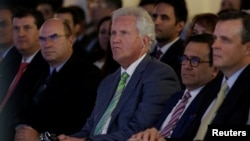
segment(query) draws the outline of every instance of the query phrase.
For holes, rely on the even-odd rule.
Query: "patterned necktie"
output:
[[[23,73],[28,65],[28,63],[23,62],[19,67],[19,69],[15,77],[8,90],[5,97],[4,96],[4,100],[0,103],[0,111],[2,110],[4,106],[7,102],[15,88],[21,77]]]
[[[118,84],[115,94],[112,99],[108,106],[108,107],[100,120],[97,125],[95,129],[95,130],[94,134],[97,135],[102,133],[104,127],[107,122],[107,121],[111,115],[111,114],[115,108],[119,100],[123,90],[125,87],[126,81],[129,76],[125,71],[121,76],[121,78]]]
[[[163,54],[161,50],[160,49],[158,50],[157,51],[155,55],[155,57],[157,60],[161,58],[159,57]]]
[[[208,126],[211,122],[215,115],[217,111],[224,99],[226,94],[226,90],[228,89],[228,86],[226,82],[224,82],[218,94],[217,93],[217,98],[213,105],[207,113],[205,117],[204,117],[202,121],[195,137],[194,140],[203,140],[207,131]]]
[[[189,98],[191,97],[190,93],[187,91],[184,95],[181,101],[176,107],[177,108],[175,108],[170,120],[167,125],[166,125],[160,133],[163,137],[170,137],[171,133],[170,135],[171,131],[173,131],[183,112],[185,108]]]

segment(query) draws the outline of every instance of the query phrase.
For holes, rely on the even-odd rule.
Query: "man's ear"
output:
[[[178,22],[176,26],[177,26],[177,30],[179,31],[180,34],[184,29],[185,25],[185,22],[183,21],[179,22]]]
[[[246,42],[248,43],[245,43],[246,51],[245,50],[246,55],[250,55],[250,42]]]
[[[81,29],[81,25],[80,24],[76,24],[74,27],[75,34],[76,32],[78,34],[79,33]]]
[[[143,36],[142,39],[142,43],[143,47],[147,47],[150,41],[150,38],[147,36]]]

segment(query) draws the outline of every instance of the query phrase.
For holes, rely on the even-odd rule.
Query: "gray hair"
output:
[[[138,7],[125,7],[115,10],[112,14],[112,23],[114,23],[114,21],[117,17],[124,16],[134,16],[136,19],[137,20],[136,23],[137,28],[141,36],[147,36],[150,38],[149,47],[148,45],[149,51],[152,48],[156,41],[155,29],[154,21],[153,23],[151,16],[148,14],[149,13],[142,8]]]

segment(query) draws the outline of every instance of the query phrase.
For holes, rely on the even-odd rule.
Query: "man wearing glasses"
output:
[[[165,137],[165,139],[183,139],[187,140],[192,139],[196,132],[198,126],[198,122],[193,122],[201,119],[196,116],[198,112],[203,114],[209,104],[209,101],[211,101],[216,93],[219,91],[219,84],[222,77],[221,73],[213,66],[212,57],[212,50],[211,46],[213,42],[213,36],[208,34],[203,34],[190,37],[187,41],[187,44],[184,53],[180,58],[181,68],[181,75],[183,84],[185,84],[186,88],[184,91],[178,92],[171,97],[167,102],[165,109],[162,114],[155,127],[136,134],[132,136],[131,141],[140,139],[149,140],[154,138],[158,141],[163,141]],[[196,125],[193,124],[196,123]]]
[[[63,20],[55,18],[56,19],[48,19],[42,26],[40,30],[39,37],[42,55],[49,65],[46,70],[41,76],[40,84],[38,90],[33,93],[33,97],[29,103],[28,108],[24,114],[22,122],[23,126],[18,127],[16,133],[15,140],[18,141],[22,138],[22,141],[31,140],[37,140],[40,132],[42,134],[46,133],[63,134],[61,133],[72,134],[80,130],[93,109],[96,96],[97,87],[101,79],[101,74],[99,69],[93,65],[83,61],[74,54],[73,53],[73,41],[72,32],[68,24],[63,21]]]

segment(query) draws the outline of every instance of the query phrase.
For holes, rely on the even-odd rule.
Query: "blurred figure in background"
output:
[[[85,14],[82,8],[76,5],[73,5],[66,7],[74,10],[77,18],[79,19],[77,20],[76,20],[80,26],[79,30],[76,31],[76,38],[73,45],[74,53],[78,55],[81,58],[90,63],[93,63],[104,56],[105,56],[105,52],[100,46],[98,43],[99,42],[94,42],[93,48],[91,49],[88,48],[88,44],[92,41],[93,38],[97,38],[93,35],[90,35],[86,33],[86,28],[87,30],[86,23]]]
[[[191,31],[191,35],[203,34],[205,33],[209,34],[213,34],[213,32],[215,28],[215,26],[218,20],[218,16],[216,14],[210,13],[203,13],[195,15],[193,19],[192,20]]]
[[[155,4],[156,0],[140,0],[140,2],[138,6],[144,8],[151,16],[154,10],[155,6]]]
[[[110,16],[112,12],[113,11],[117,9],[122,7],[122,0],[88,0],[88,5],[89,13],[91,20],[90,27],[88,27],[89,29],[90,30],[86,33],[90,34],[97,31],[97,28],[96,28],[101,19],[107,16]]]
[[[9,6],[2,6],[4,5],[0,6],[0,65],[3,58],[4,58],[9,50],[13,45],[13,39],[12,22],[12,16],[14,15],[15,11],[15,9]],[[1,65],[0,68],[1,70]]]
[[[113,11],[117,9],[122,7],[122,0],[89,0],[88,3],[90,13],[91,21],[91,22],[87,28],[87,31],[86,31],[88,35],[91,39],[89,40],[91,41],[86,44],[86,52],[89,59],[89,62],[93,63],[99,59],[105,54],[98,44],[98,30],[97,26],[101,19],[107,16],[110,16]]]
[[[155,30],[157,43],[150,54],[150,55],[155,57],[156,59],[161,61],[171,66],[177,74],[180,81],[181,79],[181,65],[179,62],[179,58],[177,57],[181,56],[184,50],[184,42],[180,37],[181,32],[184,28],[187,18],[188,13],[185,0],[158,0],[156,3],[154,11],[152,15],[153,20],[155,24]]]
[[[55,6],[50,2],[52,1],[46,0],[41,0],[43,1],[38,1],[36,8],[36,10],[41,12],[42,13],[45,20],[49,19],[50,18],[54,17],[55,10],[56,10]]]
[[[230,9],[239,10],[241,9],[241,4],[242,0],[221,0],[221,2],[219,12],[222,11]]]
[[[102,18],[98,26],[98,44],[96,45],[99,45],[101,49],[105,52],[103,56],[101,58],[94,62],[94,63],[102,72],[104,77],[109,74],[113,73],[119,66],[119,64],[112,58],[112,54],[110,44],[110,35],[111,21],[111,17],[109,16]]]
[[[66,7],[62,7],[58,9],[55,12],[54,18],[58,18],[62,20],[67,23],[70,27],[72,32],[73,41],[74,43],[77,37],[77,33],[79,32],[80,28],[80,20],[78,16],[77,11],[76,11],[72,8]]]

